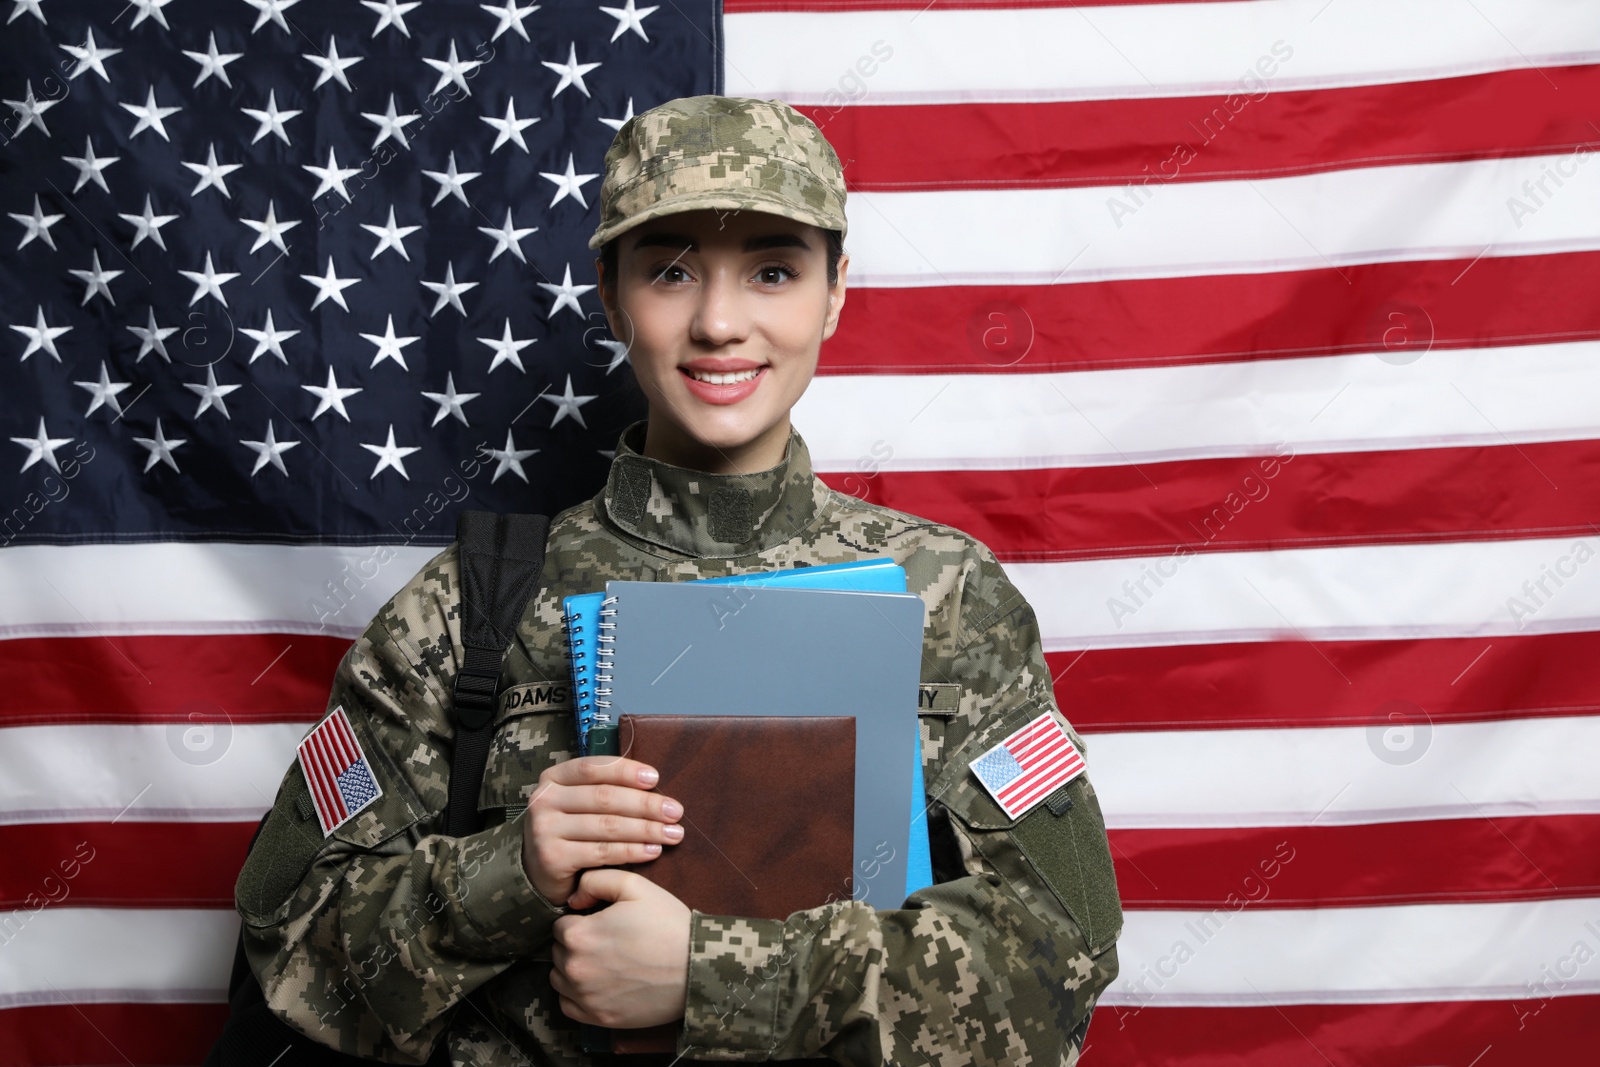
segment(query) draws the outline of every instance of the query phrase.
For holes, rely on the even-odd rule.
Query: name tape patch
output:
[[[1058,721],[1047,710],[970,763],[971,769],[1009,818],[1018,818],[1060,787],[1087,771],[1083,758]]]
[[[377,800],[382,792],[358,739],[342,707],[337,707],[302,740],[297,749],[298,760],[309,786],[313,805],[325,838]]]
[[[511,686],[499,695],[503,710],[524,712],[550,710],[568,710],[571,706],[570,684],[566,682],[539,681]]]

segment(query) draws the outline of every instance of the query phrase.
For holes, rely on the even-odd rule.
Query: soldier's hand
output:
[[[659,855],[663,847],[683,840],[683,828],[676,824],[684,812],[679,802],[651,791],[660,777],[654,768],[635,760],[610,755],[577,757],[546,769],[528,803],[523,833],[523,866],[531,883],[553,904],[564,905],[573,891],[578,873],[589,868],[648,861]]]

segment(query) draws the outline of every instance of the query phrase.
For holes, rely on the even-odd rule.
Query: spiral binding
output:
[[[595,662],[595,705],[609,712],[612,705],[611,701],[613,673],[615,662],[615,635],[617,610],[614,606],[618,601],[618,597],[610,596],[604,599],[598,615],[601,620],[596,627],[599,632],[596,638],[597,650]]]
[[[563,612],[563,627],[571,661],[571,670],[577,702],[577,712],[578,722],[586,724],[592,718],[593,706],[584,696],[589,665],[585,662],[587,655],[581,648],[581,636],[583,628],[574,612]]]

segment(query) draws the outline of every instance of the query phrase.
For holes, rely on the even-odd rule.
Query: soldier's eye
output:
[[[799,277],[799,272],[786,264],[775,263],[761,266],[757,271],[757,278],[764,283],[772,285],[782,284],[786,280],[791,281]]]
[[[652,267],[653,281],[672,284],[688,279],[688,272],[680,264],[669,262]]]

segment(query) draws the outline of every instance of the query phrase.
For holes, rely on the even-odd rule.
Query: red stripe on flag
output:
[[[1219,729],[1243,727],[1369,726],[1389,724],[1393,714],[1424,714],[1436,724],[1522,717],[1595,714],[1600,708],[1600,633],[1590,632],[1510,637],[1372,641],[1270,642],[1171,646],[1046,653],[1058,705],[1080,733],[1154,729]]]
[[[1597,510],[1591,494],[1551,488],[1600,484],[1600,439],[1511,445],[1341,453],[1184,460],[1095,467],[1018,470],[839,472],[820,475],[833,489],[952,526],[980,539],[1004,561],[1047,561],[1199,551],[1593,535]]]
[[[1120,895],[1125,909],[1160,909],[1267,908],[1336,907],[1394,904],[1502,902],[1600,896],[1600,814],[1437,820],[1356,825],[1194,829],[1114,829],[1109,832]]]
[[[270,634],[238,634],[23,638],[0,641],[0,676],[7,678],[7,699],[0,706],[0,727],[85,722],[182,722],[197,714],[201,721],[256,722],[314,722],[323,714],[334,672],[351,643],[347,638]]]
[[[1030,806],[1034,801],[1068,781],[1082,763],[1074,758],[1063,757],[1060,762],[1044,769],[1024,783],[1028,787],[1014,796],[1006,796],[1003,802],[1006,807],[1014,810]]]
[[[307,761],[316,779],[315,786],[320,812],[324,817],[324,827],[330,827],[342,821],[345,813],[334,782],[334,774],[321,744],[321,726],[300,745],[307,754]]]
[[[335,809],[339,822],[349,817],[349,813],[337,785],[337,779],[343,768],[329,742],[329,734],[333,731],[325,724],[314,737],[326,777],[325,785],[336,805]]]
[[[1532,1064],[1592,1064],[1600,1025],[1600,996],[1541,996],[1536,993],[1523,1000],[1245,1007],[1121,1007],[1103,1004],[1095,1013],[1082,1060],[1083,1067],[1411,1067],[1421,1064],[1448,1064],[1457,1067],[1527,1067]]]
[[[1357,265],[1333,269],[1034,285],[850,289],[849,329],[838,330],[822,347],[819,374],[1010,373],[1237,361],[1384,350],[1397,345],[1448,348],[1600,338],[1600,251],[1563,254]],[[985,346],[997,336],[1006,340],[1003,350]]]
[[[843,159],[850,191],[885,191],[1147,185],[1151,190],[1172,182],[1291,176],[1347,168],[1555,154],[1600,141],[1592,119],[1592,101],[1600,98],[1600,65],[1516,69],[1457,77],[1335,88],[1248,91],[1237,87],[1201,96],[1011,103],[803,105],[797,108],[818,124]]]
[[[1126,908],[1207,909],[1229,906],[1229,897],[1257,897],[1251,907],[1357,906],[1362,904],[1515,901],[1600,896],[1600,814],[1426,821],[1343,826],[1112,830],[1110,834],[1120,894]],[[25,909],[28,894],[59,895],[64,881],[67,906],[232,907],[235,884],[255,823],[122,823],[0,825],[0,909]],[[94,850],[73,879],[63,879],[62,863],[80,855],[80,842]]]
[[[121,821],[117,823],[47,823],[0,825],[0,854],[7,858],[0,866],[0,910],[29,908],[29,895],[69,906],[234,907],[234,885],[256,826],[255,822],[175,823]]]
[[[357,760],[358,754],[350,736],[348,722],[341,708],[336,708],[328,721],[328,741],[336,756],[341,773]]]
[[[68,1065],[137,1065],[141,1067],[200,1063],[221,1031],[228,1014],[227,1004],[163,1003],[83,1003],[21,1007],[0,1010],[0,1043],[5,1067],[64,1067]]]

